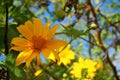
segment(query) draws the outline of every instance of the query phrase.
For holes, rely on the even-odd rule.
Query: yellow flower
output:
[[[85,77],[86,80],[88,79],[88,80],[93,78],[94,76],[95,78],[96,72],[97,70],[103,67],[98,68],[96,67],[99,63],[100,65],[100,63],[93,61],[89,59],[84,59],[80,57],[78,62],[75,62],[72,67],[72,70],[69,72],[73,75],[71,76],[77,78],[82,78],[83,77],[82,74],[82,70],[85,69],[87,70],[87,73]]]
[[[35,77],[39,75],[41,72],[42,74],[42,69],[38,69],[40,70],[37,70],[34,74]]]
[[[96,65],[97,70],[98,69],[99,69],[103,68],[103,64],[99,63]]]
[[[59,56],[60,59],[57,63],[59,66],[62,62],[66,67],[66,65],[71,63],[71,59],[72,60],[75,58],[74,53],[71,49],[70,51],[70,45],[68,45],[64,50],[64,47],[62,47],[58,50],[60,51]],[[51,53],[49,57],[49,59],[53,59],[51,60],[55,61],[55,58],[53,54]]]
[[[25,61],[26,62],[26,66],[29,67],[31,61],[32,61],[35,57],[37,61],[37,65],[41,64],[40,63],[40,53],[41,51],[43,55],[46,59],[48,57],[51,52],[53,52],[54,55],[56,59],[59,59],[57,52],[58,52],[57,49],[66,44],[66,42],[62,40],[54,40],[50,39],[55,35],[55,32],[58,27],[58,25],[55,25],[53,28],[49,29],[50,25],[50,22],[46,23],[43,27],[42,22],[40,19],[36,18],[34,18],[33,20],[33,24],[31,21],[28,21],[24,24],[26,25],[21,25],[16,29],[26,38],[21,38],[17,37],[12,39],[11,44],[12,47],[11,48],[12,50],[21,51],[19,55],[17,57],[16,61],[16,65],[20,65],[21,63]]]

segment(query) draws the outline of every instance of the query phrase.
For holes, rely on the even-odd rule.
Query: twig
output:
[[[92,46],[89,42],[89,55],[92,60],[92,55],[91,48],[92,50]],[[89,32],[88,36],[89,35],[88,37],[90,42],[91,42],[91,37]]]
[[[81,37],[78,37],[81,39],[91,44],[92,45],[98,46],[98,47],[100,46],[88,40]]]
[[[89,11],[86,13],[87,17],[87,25],[89,26],[91,23],[89,13],[90,15],[90,11]],[[89,55],[92,60],[92,55],[91,48],[92,50],[92,46],[89,42]],[[91,40],[90,29],[88,32],[88,38],[91,43]],[[89,27],[88,26],[88,28],[89,28]]]

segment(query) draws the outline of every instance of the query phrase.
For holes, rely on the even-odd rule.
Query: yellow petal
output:
[[[74,54],[76,54],[71,50],[70,49],[67,53],[70,55],[66,56],[70,59],[74,59],[75,58]]]
[[[64,59],[60,60],[60,61],[58,65],[60,65],[62,63],[66,66],[68,64],[70,64],[70,60],[68,59]]]
[[[16,63],[17,67],[19,65],[24,61],[32,54],[32,50],[28,50],[24,51],[20,52],[21,53],[17,56]]]
[[[43,38],[47,38],[47,34],[49,33],[50,22],[48,22],[44,25],[42,35]]]
[[[17,27],[17,30],[25,37],[30,40],[31,39],[33,34],[32,33],[29,27],[28,28],[29,25],[32,26],[30,23],[31,22],[26,22],[24,27],[24,25],[19,25],[21,26]]]
[[[19,25],[21,26],[17,27],[17,30],[25,37],[30,40],[32,38],[32,34],[30,30],[28,29],[29,28],[23,25]]]
[[[28,48],[24,46],[14,46],[9,49],[11,50],[20,51],[25,50]]]
[[[58,27],[58,25],[55,25],[51,30],[50,28],[47,39],[49,39],[53,37],[54,36],[56,31]]]
[[[11,42],[11,47],[12,45],[11,49],[14,50],[19,51],[28,49],[28,45],[29,41],[23,38],[15,37],[17,38],[13,38]]]
[[[51,52],[48,58],[54,61],[55,61],[55,57],[53,53]]]
[[[65,41],[61,40],[50,40],[46,42],[46,44],[47,48],[52,49],[59,49],[61,47],[65,46],[67,43]]]
[[[32,35],[33,37],[33,23],[32,22],[28,20],[29,21],[25,22],[25,27],[27,27],[30,32],[29,32],[31,37]]]
[[[27,40],[23,38],[15,37],[17,38],[13,38],[11,42],[11,44],[18,45],[22,45],[20,44],[26,45],[28,41],[29,40]]]
[[[41,53],[37,52],[39,51],[34,51],[26,60],[26,65],[28,68],[30,64],[33,59],[34,58]]]
[[[51,50],[47,49],[43,49],[42,52],[43,56],[46,58],[48,58],[50,54]]]
[[[33,28],[34,32],[34,36],[35,34],[37,36],[38,34],[38,36],[42,34],[42,21],[40,19],[36,18],[33,19],[34,29]]]
[[[42,71],[42,69],[39,70],[34,73],[34,76],[38,76]]]

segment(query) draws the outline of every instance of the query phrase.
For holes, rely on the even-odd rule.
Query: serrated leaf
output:
[[[68,36],[72,36],[77,37],[81,35],[85,35],[86,33],[86,31],[80,30],[78,30],[70,26],[69,27],[65,27],[65,26],[61,24],[65,29],[67,33]]]

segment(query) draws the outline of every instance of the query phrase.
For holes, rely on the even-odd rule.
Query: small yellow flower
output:
[[[40,70],[37,70],[34,74],[35,77],[42,73],[42,69],[38,69]]]
[[[59,56],[60,59],[57,63],[59,66],[62,62],[66,67],[66,65],[71,63],[71,59],[72,60],[75,58],[74,53],[70,48],[70,45],[68,45],[64,50],[64,47],[62,47],[58,50],[60,51]],[[53,54],[51,53],[49,57],[49,59],[53,59],[51,60],[55,61],[55,58]]]
[[[99,69],[103,68],[103,64],[102,63],[98,63],[96,66],[96,69]]]
[[[29,67],[31,61],[32,61],[35,57],[37,61],[37,65],[41,64],[40,63],[40,53],[41,51],[43,55],[46,59],[52,51],[53,55],[54,53],[55,59],[59,59],[58,54],[57,48],[58,49],[62,46],[66,45],[66,42],[62,40],[52,40],[52,38],[55,34],[55,32],[58,27],[58,25],[55,25],[53,28],[49,29],[50,25],[50,22],[46,23],[43,27],[42,22],[40,19],[36,18],[33,19],[33,20],[33,24],[31,21],[28,21],[24,24],[26,25],[21,25],[16,29],[26,38],[21,38],[17,37],[12,39],[11,44],[11,49],[17,51],[21,51],[20,53],[17,57],[16,61],[16,65],[20,65],[21,63],[25,61],[26,62],[26,66]]]
[[[95,78],[96,72],[97,70],[103,67],[96,68],[98,67],[96,67],[97,65],[100,66],[97,64],[101,64],[100,63],[93,61],[89,59],[84,59],[80,57],[78,62],[75,62],[72,67],[72,70],[69,72],[73,75],[71,76],[77,78],[82,78],[82,70],[85,69],[87,70],[87,74],[85,78],[87,80],[89,80],[93,78],[94,76]]]

